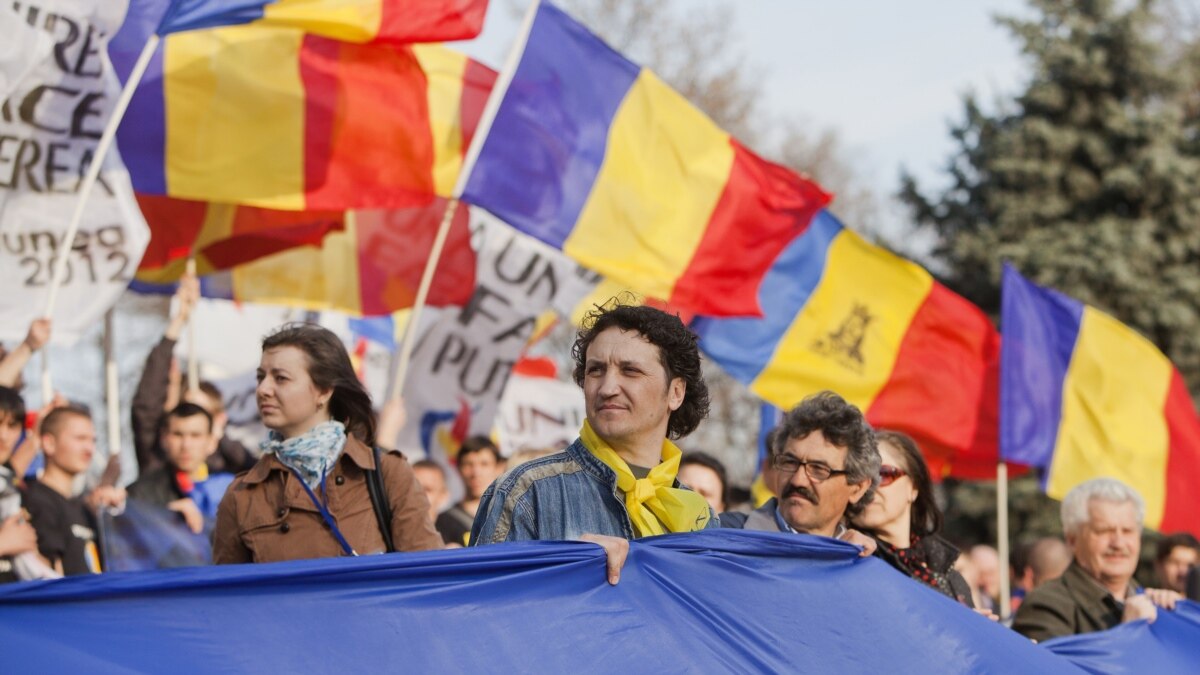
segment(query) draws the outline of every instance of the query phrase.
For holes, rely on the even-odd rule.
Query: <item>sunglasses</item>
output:
[[[907,472],[900,468],[888,465],[882,465],[879,472],[880,480],[879,487],[885,487],[893,483],[900,478],[907,475]]]

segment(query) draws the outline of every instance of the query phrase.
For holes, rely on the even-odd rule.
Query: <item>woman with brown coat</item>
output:
[[[429,518],[429,505],[406,459],[399,453],[373,450],[376,422],[369,396],[356,377],[344,345],[332,332],[314,325],[295,324],[284,327],[264,339],[256,395],[261,418],[270,431],[262,456],[250,470],[239,475],[227,491],[218,510],[213,553],[214,563],[262,562],[381,553],[390,550],[411,551],[441,548],[441,540]]]

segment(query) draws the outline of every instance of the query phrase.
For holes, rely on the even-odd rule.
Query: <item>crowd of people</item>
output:
[[[506,458],[488,436],[466,438],[450,467],[425,458],[412,464],[398,451],[381,448],[377,437],[395,438],[396,415],[380,421],[341,341],[328,330],[309,324],[287,324],[263,339],[256,400],[268,436],[256,452],[226,436],[221,393],[209,384],[185,387],[171,352],[199,296],[194,279],[184,279],[166,332],[148,359],[131,408],[139,478],[126,488],[115,484],[115,470],[85,491],[79,488],[95,454],[95,428],[88,410],[56,398],[29,425],[19,381],[25,362],[49,340],[50,322],[37,320],[25,341],[0,361],[0,580],[13,581],[101,572],[105,566],[98,540],[97,513],[135,499],[171,511],[181,527],[211,537],[213,563],[251,563],[491,545],[530,540],[583,540],[604,547],[608,582],[618,584],[631,539],[719,527],[834,538],[859,546],[861,556],[875,556],[901,573],[896,583],[919,583],[993,619],[1015,610],[1011,628],[1034,640],[1101,630],[1174,608],[1200,561],[1200,543],[1187,533],[1164,537],[1155,557],[1160,588],[1141,588],[1132,580],[1139,561],[1145,503],[1132,488],[1113,478],[1094,479],[1073,488],[1062,503],[1063,538],[1042,538],[1014,553],[1012,608],[998,606],[1001,563],[994,549],[980,545],[962,553],[942,535],[943,518],[920,447],[904,433],[871,428],[861,411],[834,392],[820,392],[797,403],[770,433],[760,481],[771,497],[736,509],[722,462],[704,453],[685,453],[676,445],[706,418],[710,406],[695,335],[676,317],[651,307],[614,304],[595,309],[573,346],[574,380],[583,390],[587,415],[577,439],[565,449]],[[451,505],[447,471],[456,471],[463,487],[462,499]]]

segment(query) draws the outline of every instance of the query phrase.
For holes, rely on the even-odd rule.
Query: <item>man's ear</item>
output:
[[[680,377],[675,377],[670,383],[668,389],[668,404],[671,411],[677,410],[682,404],[686,396],[686,382]]]
[[[56,438],[50,434],[45,434],[41,436],[41,451],[48,457],[52,457],[56,451]]]
[[[850,498],[849,500],[851,504],[857,504],[867,492],[871,483],[870,479],[866,479],[860,482],[849,484],[850,492]]]

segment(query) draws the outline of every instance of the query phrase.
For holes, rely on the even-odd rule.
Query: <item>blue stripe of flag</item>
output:
[[[1014,268],[1005,263],[1002,284],[1002,331],[1000,401],[1000,456],[1007,461],[1031,466],[1048,467],[1053,456],[1062,414],[1063,387],[1081,325],[1084,307],[1082,303],[1050,289],[1043,288],[1023,278]]]
[[[534,20],[522,57],[498,110],[464,189],[462,200],[484,207],[509,224],[557,248],[561,248],[578,219],[604,161],[610,126],[623,100],[641,71],[640,67],[620,55],[552,5],[542,3]]]
[[[729,374],[743,383],[751,384],[768,365],[776,351],[779,343],[808,301],[823,276],[829,249],[833,241],[844,229],[841,223],[825,209],[814,217],[809,228],[783,251],[769,270],[760,287],[758,297],[764,316],[760,318],[726,318],[698,317],[691,325],[700,338],[700,347]]]

